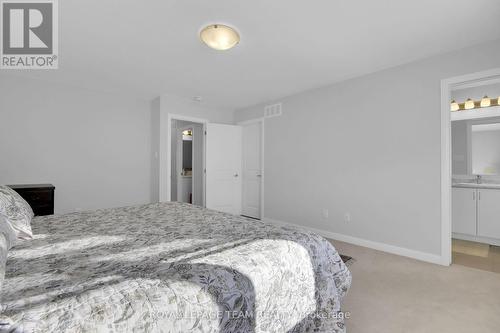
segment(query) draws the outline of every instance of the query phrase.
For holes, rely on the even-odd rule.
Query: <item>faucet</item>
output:
[[[482,176],[480,175],[476,175],[476,182],[477,184],[481,184],[482,178]]]

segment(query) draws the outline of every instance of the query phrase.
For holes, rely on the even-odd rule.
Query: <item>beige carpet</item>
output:
[[[490,245],[481,243],[467,241],[463,240],[453,239],[452,242],[452,251],[455,252],[473,256],[477,256],[485,258],[489,256]]]
[[[355,263],[349,267],[353,275],[353,284],[343,304],[343,311],[349,311],[351,317],[346,321],[347,333],[472,333],[500,333],[500,274],[479,270],[458,265],[447,267],[430,264],[336,241],[332,241],[338,251],[355,259]]]

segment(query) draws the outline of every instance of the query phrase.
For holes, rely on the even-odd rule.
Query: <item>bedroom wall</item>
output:
[[[136,100],[123,96],[108,94],[1,73],[0,78],[0,184],[41,183],[51,183],[56,186],[55,209],[56,213],[147,203],[151,201],[151,122],[150,103]]]
[[[262,116],[264,104],[283,101],[283,116],[265,120],[265,218],[298,224],[343,235],[372,244],[384,244],[408,250],[415,256],[438,258],[441,250],[440,173],[441,169],[440,140],[440,81],[445,78],[500,67],[500,42],[494,42],[397,67],[241,110],[235,111],[235,122]],[[322,217],[322,209],[329,209],[329,218]],[[351,213],[351,222],[344,222],[345,213]]]
[[[160,141],[159,143],[160,130],[159,126],[160,118],[160,97],[158,97],[151,102],[151,150],[150,154],[151,162],[151,185],[150,183],[151,201],[154,202],[159,202],[159,194],[157,189],[159,180],[159,149]]]

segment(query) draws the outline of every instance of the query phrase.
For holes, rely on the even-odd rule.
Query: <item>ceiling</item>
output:
[[[186,97],[203,96],[202,103],[223,108],[239,108],[274,99],[441,53],[500,38],[500,0],[380,0],[376,1],[366,0],[250,0],[246,1],[224,0],[152,0],[148,1],[114,0],[59,0],[60,31],[59,52],[59,69],[51,71],[20,71],[14,75],[28,76],[95,90],[125,94],[148,100],[165,93]],[[241,36],[241,43],[232,50],[220,52],[208,48],[198,40],[198,30],[210,23],[223,23],[236,27]]]

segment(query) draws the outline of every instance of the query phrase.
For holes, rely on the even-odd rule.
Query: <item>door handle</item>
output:
[[[262,177],[262,175],[261,174],[257,174],[256,177]]]
[[[236,172],[236,174],[234,174],[234,177],[238,177],[239,176]]]

